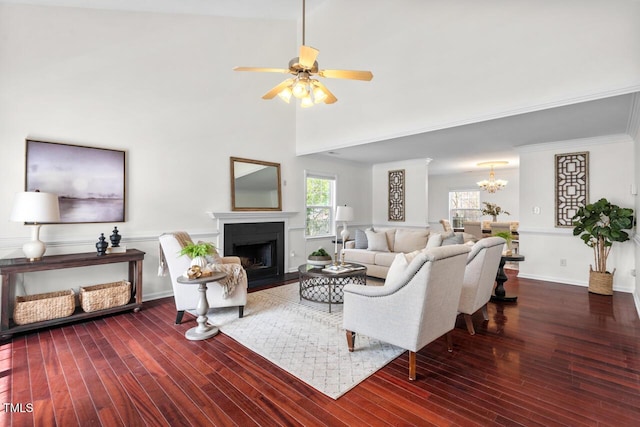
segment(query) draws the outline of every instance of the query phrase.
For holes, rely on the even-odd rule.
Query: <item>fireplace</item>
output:
[[[242,264],[246,271],[250,288],[261,285],[261,279],[267,279],[284,275],[284,222],[260,222],[256,223],[232,223],[224,224],[224,256],[236,256],[240,258]]]

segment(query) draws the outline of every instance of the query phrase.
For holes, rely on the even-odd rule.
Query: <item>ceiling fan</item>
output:
[[[286,102],[289,103],[292,96],[301,100],[301,107],[310,107],[317,103],[333,104],[338,100],[320,81],[312,77],[316,75],[320,77],[369,81],[373,78],[373,74],[369,71],[345,70],[320,70],[316,61],[319,51],[312,47],[305,45],[305,0],[302,0],[302,45],[299,52],[299,56],[290,60],[287,68],[233,67],[234,71],[270,72],[275,73],[288,73],[294,76],[277,85],[261,97],[265,99],[272,99],[277,95]]]

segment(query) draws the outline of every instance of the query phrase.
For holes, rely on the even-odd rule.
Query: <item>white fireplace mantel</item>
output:
[[[287,219],[298,214],[298,212],[282,211],[236,211],[214,212],[210,211],[206,213],[214,220],[221,220],[224,222],[242,222],[248,220],[258,221],[260,222],[277,220],[278,219]]]

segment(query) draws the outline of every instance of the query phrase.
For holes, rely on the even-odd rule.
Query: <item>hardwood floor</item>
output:
[[[490,321],[483,323],[481,312],[475,315],[476,336],[469,336],[461,316],[453,336],[454,352],[448,354],[444,337],[417,352],[417,381],[407,381],[407,352],[337,400],[325,396],[221,333],[208,341],[192,342],[184,339],[184,332],[196,323],[187,315],[182,325],[174,325],[175,314],[172,298],[147,302],[140,313],[125,313],[14,337],[12,341],[0,345],[0,425],[31,426],[110,426],[305,425],[352,426],[375,425],[512,425],[625,426],[640,425],[640,325],[631,294],[616,293],[611,297],[589,294],[585,288],[515,278],[515,271],[508,271],[507,292],[519,295],[517,304],[489,304]]]

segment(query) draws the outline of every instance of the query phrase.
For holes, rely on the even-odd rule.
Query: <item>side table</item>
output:
[[[216,335],[220,330],[215,326],[206,324],[208,320],[207,315],[209,308],[209,306],[206,294],[208,283],[220,280],[225,278],[228,274],[221,272],[214,272],[213,275],[209,276],[192,279],[182,276],[177,279],[178,283],[187,284],[198,284],[199,298],[196,310],[198,316],[197,320],[198,326],[192,328],[185,332],[185,337],[190,340],[203,340]]]
[[[507,296],[504,287],[504,283],[508,280],[508,276],[506,274],[504,270],[504,266],[507,261],[512,262],[520,262],[525,260],[524,256],[519,254],[507,255],[502,254],[496,278],[496,286],[494,291],[494,295],[491,296],[491,301],[496,302],[517,302],[517,296]]]

